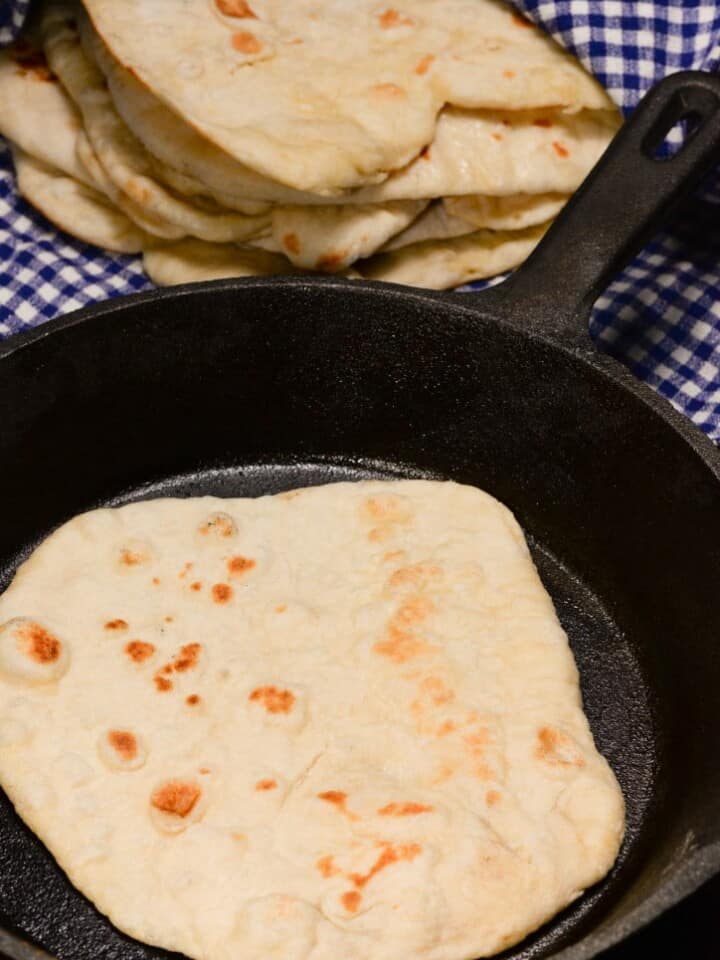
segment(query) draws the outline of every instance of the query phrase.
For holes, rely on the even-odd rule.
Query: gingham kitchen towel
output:
[[[715,440],[720,440],[720,181],[718,177],[684,207],[672,227],[648,246],[596,304],[590,330],[599,347],[612,354],[690,417]],[[630,111],[653,82],[681,69],[717,70],[720,63],[720,0],[519,0],[514,4],[575,54],[598,77],[624,112]],[[90,302],[151,287],[136,257],[110,256],[61,234],[16,195],[9,153],[0,140],[0,337],[22,330]],[[10,43],[22,25],[30,0],[0,0],[0,45]]]

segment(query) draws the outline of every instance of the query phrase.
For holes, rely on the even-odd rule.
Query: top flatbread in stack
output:
[[[0,782],[23,818],[48,846],[75,885],[123,930],[142,940],[204,960],[271,957],[277,960],[466,960],[500,951],[538,927],[611,869],[623,835],[623,802],[615,777],[596,749],[583,713],[574,659],[514,518],[498,501],[472,487],[427,481],[339,483],[252,500],[157,500],[83,514],[60,528],[25,563],[0,601]]]
[[[21,193],[68,232],[117,250],[142,249],[150,277],[161,283],[224,276],[319,271],[445,288],[513,268],[529,254],[561,207],[600,156],[619,123],[619,114],[597,83],[571,57],[510,8],[493,0],[406,0],[396,5],[334,0],[148,0],[41,0],[33,28],[15,49],[0,53],[0,101],[18,104],[0,112],[0,129],[14,144]],[[21,67],[30,43],[37,63],[44,53],[43,75]]]

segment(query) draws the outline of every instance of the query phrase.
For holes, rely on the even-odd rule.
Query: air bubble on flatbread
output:
[[[248,712],[256,722],[268,727],[274,727],[294,732],[300,730],[305,724],[307,720],[308,697],[305,688],[297,684],[285,684],[279,681],[269,681],[254,683],[247,695]]]
[[[223,541],[231,539],[237,536],[238,530],[238,526],[236,520],[228,513],[221,511],[216,511],[209,514],[207,518],[198,526],[198,533],[209,541],[212,540],[219,540]]]
[[[98,753],[101,760],[109,769],[120,771],[133,771],[141,768],[147,760],[148,750],[145,740],[132,730],[123,728],[113,728],[102,733],[98,739]]]
[[[0,629],[0,676],[13,682],[30,685],[39,684],[53,684],[60,680],[70,665],[70,651],[69,644],[61,639],[51,628],[42,621],[28,617],[17,617],[4,623]]]
[[[138,570],[138,568],[146,568],[151,564],[155,557],[155,553],[152,545],[148,540],[134,539],[124,542],[117,551],[115,557],[115,563],[120,570],[130,572]]]
[[[150,794],[149,801],[150,816],[153,824],[160,832],[170,834],[180,833],[202,818],[207,804],[206,790],[197,778],[180,776],[167,779],[157,784]]]

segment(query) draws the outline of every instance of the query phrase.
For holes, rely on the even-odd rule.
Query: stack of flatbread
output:
[[[400,0],[394,5],[367,0],[139,0],[45,0],[25,38],[0,54],[0,131],[12,142],[20,193],[57,225],[80,239],[117,251],[143,253],[147,274],[160,284],[233,276],[317,271],[443,288],[503,272],[522,262],[599,157],[621,121],[602,87],[572,58],[509,7],[490,0]]]

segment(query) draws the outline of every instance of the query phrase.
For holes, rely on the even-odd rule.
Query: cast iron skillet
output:
[[[95,306],[8,342],[0,353],[0,546],[3,586],[30,549],[55,526],[87,508],[161,495],[253,495],[341,479],[406,476],[448,478],[484,487],[511,507],[530,536],[536,562],[559,610],[580,667],[585,705],[599,746],[615,768],[627,801],[627,839],[611,876],[508,955],[585,960],[639,928],[720,869],[720,610],[720,456],[700,432],[613,361],[594,352],[585,330],[590,306],[609,279],[649,237],[671,206],[720,160],[720,78],[688,72],[665,80],[649,94],[535,253],[510,281],[482,294],[440,294],[380,284],[301,278],[230,281],[160,291]],[[0,809],[0,948],[17,960],[36,956],[25,937],[65,960],[139,960],[164,954],[119,935],[72,887],[4,799]],[[655,150],[676,121],[689,116],[696,129],[673,159],[658,160]]]

